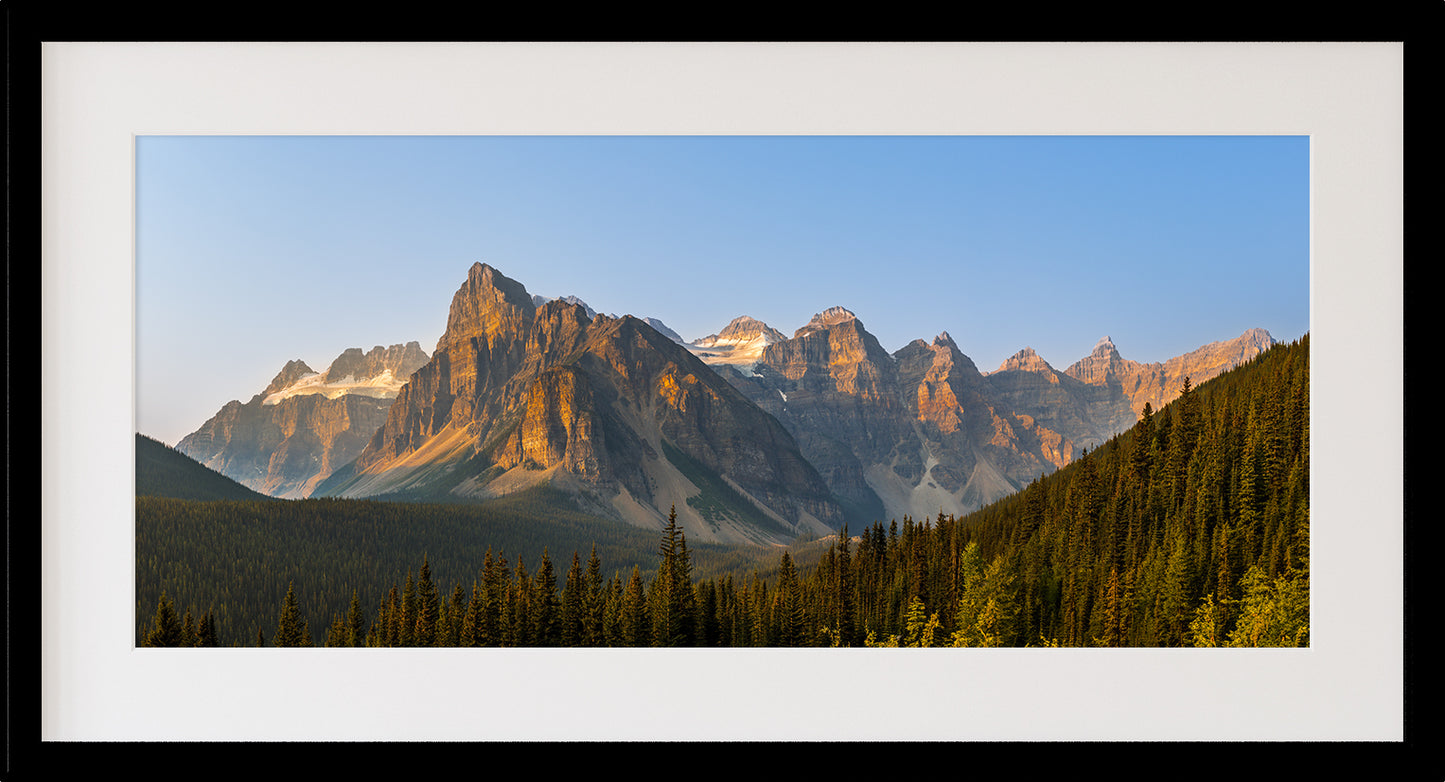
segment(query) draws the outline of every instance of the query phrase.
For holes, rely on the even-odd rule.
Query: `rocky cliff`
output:
[[[1108,337],[1103,338],[1090,356],[1069,367],[1065,373],[1093,386],[1111,386],[1117,382],[1121,394],[1126,398],[1132,415],[1127,422],[1129,426],[1138,418],[1147,402],[1156,410],[1179,396],[1185,376],[1196,386],[1248,361],[1278,343],[1267,330],[1255,328],[1247,331],[1233,339],[1209,343],[1189,353],[1171,358],[1164,362],[1144,364],[1121,359]],[[1101,352],[1110,354],[1101,359]]]
[[[583,306],[556,299],[537,305],[524,287],[486,264],[475,264],[452,300],[447,329],[430,360],[400,393],[385,423],[349,469],[324,485],[324,492],[332,496],[493,497],[545,483],[573,494],[588,509],[644,526],[660,527],[673,506],[686,533],[695,540],[786,542],[802,532],[822,534],[841,523],[842,513],[816,470],[802,456],[788,432],[677,343],[635,317],[589,316]]]
[[[250,488],[278,498],[305,498],[333,471],[353,460],[385,421],[392,400],[411,372],[428,360],[416,341],[405,345],[377,346],[365,354],[358,348],[347,349],[322,373],[315,373],[302,360],[289,361],[262,392],[245,404],[234,400],[176,446],[178,451]]]
[[[1212,344],[1158,365],[1124,360],[1109,337],[1100,340],[1090,355],[1061,373],[1030,348],[1022,349],[990,374],[982,374],[946,332],[930,342],[916,340],[890,356],[847,308],[834,307],[819,313],[789,339],[770,339],[753,362],[745,362],[720,351],[701,349],[704,339],[688,346],[751,400],[782,422],[837,496],[856,512],[894,518],[968,512],[1020,489],[1035,478],[1069,463],[1081,449],[1094,447],[1134,424],[1147,401],[1157,409],[1177,396],[1185,375],[1197,384],[1253,357],[1274,343],[1266,331],[1254,330],[1234,340]],[[732,331],[734,340],[777,331],[745,316],[707,341],[719,345]]]
[[[1068,461],[1071,447],[1057,434],[991,400],[978,370],[946,333],[929,343],[918,340],[890,356],[853,313],[839,306],[820,312],[790,338],[768,344],[755,364],[743,368],[712,360],[719,372],[788,429],[831,488],[865,523],[883,518],[929,517],[938,512],[963,513],[1017,490],[1029,480]]]
[[[1161,363],[1141,363],[1123,358],[1109,336],[1103,337],[1089,354],[1060,373],[1028,347],[1004,362],[984,379],[996,398],[1018,413],[1029,417],[1061,435],[1077,447],[1091,449],[1136,423],[1146,403],[1156,410],[1179,396],[1185,376],[1195,386],[1247,361],[1276,343],[1264,329],[1253,329],[1232,340],[1210,343],[1196,350]]]

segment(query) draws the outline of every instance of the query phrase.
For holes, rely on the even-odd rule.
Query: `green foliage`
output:
[[[1228,647],[1308,647],[1309,633],[1309,602],[1307,573],[1299,573],[1270,580],[1258,566],[1253,566],[1246,574],[1240,584],[1243,595],[1238,619],[1235,626],[1228,634]]]
[[[154,617],[152,630],[144,637],[143,646],[148,647],[181,647],[183,637],[181,621],[177,615],[173,604],[164,591],[162,591]]]
[[[300,603],[331,621],[324,635],[329,646],[463,645],[468,646],[1021,646],[1300,646],[1309,644],[1308,340],[1277,348],[1147,414],[1132,428],[1020,492],[963,518],[904,519],[785,548],[689,546],[673,512],[662,535],[591,519],[544,489],[485,506],[324,500],[289,502],[199,502],[137,497],[137,639],[146,645],[266,642],[264,628],[274,627],[277,647],[313,643]],[[549,555],[570,546],[572,557],[560,594]],[[178,594],[209,609],[179,619],[169,594]],[[540,552],[540,565],[533,575],[521,561]],[[368,628],[361,605],[375,608]],[[578,554],[590,549],[585,571]]]
[[[207,468],[184,454],[150,437],[137,433],[135,439],[136,497],[151,496],[203,501],[228,500],[271,501],[269,497],[254,491],[221,474]]]
[[[301,614],[293,584],[288,587],[282,605],[281,614],[277,631],[274,637],[274,645],[278,647],[309,647],[313,645],[306,621]]]

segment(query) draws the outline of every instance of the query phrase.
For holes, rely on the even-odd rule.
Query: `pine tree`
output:
[[[773,619],[771,623],[775,629],[775,645],[781,647],[793,647],[805,645],[805,635],[804,609],[800,587],[793,562],[789,553],[785,550],[781,556],[778,578],[778,585],[773,597]]]
[[[365,645],[367,635],[364,618],[359,599],[359,590],[354,589],[352,601],[348,613],[346,628],[346,647],[358,648]]]
[[[513,579],[508,588],[506,599],[506,615],[503,646],[518,647],[535,645],[531,636],[530,610],[529,601],[532,589],[530,576],[527,572],[522,558],[518,557]]]
[[[573,647],[582,646],[586,635],[585,622],[585,605],[586,599],[580,557],[574,550],[572,562],[565,580],[561,605],[561,627],[560,642],[562,646]]]
[[[324,643],[324,648],[341,648],[347,646],[346,639],[347,632],[345,622],[341,615],[333,615],[333,621],[327,631]]]
[[[209,611],[202,615],[198,626],[196,647],[217,647],[219,643],[216,629],[215,620],[213,612]]]
[[[417,609],[415,617],[414,644],[419,647],[434,647],[437,643],[440,613],[439,608],[439,595],[431,577],[428,559],[425,555],[418,577],[416,588],[416,603]]]
[[[417,595],[416,586],[411,572],[408,568],[397,614],[398,624],[398,637],[396,646],[403,647],[416,647],[417,607]]]
[[[294,582],[291,582],[283,602],[281,616],[274,642],[276,647],[308,647],[312,645],[307,624],[302,617],[298,606],[294,588]]]
[[[691,582],[691,566],[684,535],[676,520],[676,510],[672,506],[660,547],[662,561],[649,593],[650,620],[652,632],[652,645],[662,647],[689,646],[693,643],[695,628],[695,599]]]
[[[467,595],[459,582],[454,587],[451,598],[448,604],[448,621],[445,645],[449,647],[459,647],[463,645],[462,634],[468,609]]]
[[[601,646],[612,647],[624,646],[621,624],[622,620],[623,590],[620,575],[614,574],[604,591],[601,630],[602,635]]]
[[[181,639],[179,645],[183,647],[192,647],[196,646],[197,635],[196,634],[195,621],[192,615],[191,609],[188,607],[184,615],[182,623]]]
[[[632,573],[626,585],[619,625],[622,646],[637,647],[650,645],[648,621],[645,596],[638,566],[634,565]]]
[[[483,610],[484,599],[482,589],[478,582],[474,580],[470,599],[467,606],[466,613],[461,632],[460,645],[464,647],[479,647],[485,645]]]
[[[584,582],[583,621],[583,644],[590,647],[599,647],[605,644],[603,627],[605,607],[605,587],[601,573],[601,563],[594,543],[591,550]]]
[[[561,639],[560,602],[558,598],[555,573],[545,546],[541,564],[538,570],[533,587],[533,593],[529,602],[531,626],[531,644],[535,646],[548,647],[560,646]]]
[[[178,647],[182,645],[183,639],[182,621],[177,617],[174,605],[163,590],[159,600],[153,622],[153,628],[147,635],[142,646],[149,647]]]

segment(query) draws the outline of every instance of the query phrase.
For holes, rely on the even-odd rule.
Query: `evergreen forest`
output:
[[[1309,642],[1309,340],[1306,334],[1196,388],[1186,379],[1180,396],[1158,412],[1147,407],[1136,425],[1025,489],[967,516],[892,520],[782,549],[689,545],[674,516],[659,534],[589,517],[540,491],[485,505],[425,505],[345,500],[265,501],[137,496],[137,645],[151,646],[416,647],[420,646],[813,647],[1152,647],[1307,646]]]

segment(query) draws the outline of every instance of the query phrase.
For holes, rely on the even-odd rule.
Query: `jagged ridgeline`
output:
[[[138,640],[177,635],[178,606],[221,626],[222,643],[327,645],[1068,646],[1304,646],[1309,644],[1309,335],[1182,393],[1160,412],[1150,408],[1135,426],[1015,495],[971,514],[873,526],[780,553],[775,570],[756,567],[721,548],[709,567],[670,517],[659,542],[657,533],[553,514],[554,499],[537,503],[552,526],[543,540],[515,537],[540,530],[535,518],[514,525],[503,517],[527,517],[526,507],[424,506],[372,502],[208,503],[138,499]],[[423,556],[415,556],[421,530],[429,530]]]
[[[357,458],[319,484],[314,496],[432,501],[489,500],[544,485],[566,494],[594,514],[656,531],[675,507],[679,523],[694,541],[785,543],[803,534],[826,535],[840,527],[844,513],[814,466],[806,460],[788,431],[683,347],[633,316],[610,317],[563,299],[538,302],[522,284],[479,262],[453,297],[445,331],[431,359],[401,388],[385,419]]]
[[[884,632],[907,636],[936,614],[939,638],[960,639],[967,645],[1160,646],[1304,646],[1309,638],[1309,335],[1294,343],[1277,346],[1199,388],[1189,389],[1159,413],[1149,410],[1134,427],[1022,492],[956,521],[949,518],[913,531],[913,543],[902,543],[892,575],[890,615],[877,618]],[[898,613],[902,600],[915,601],[912,621]],[[865,544],[883,533],[864,534]]]

